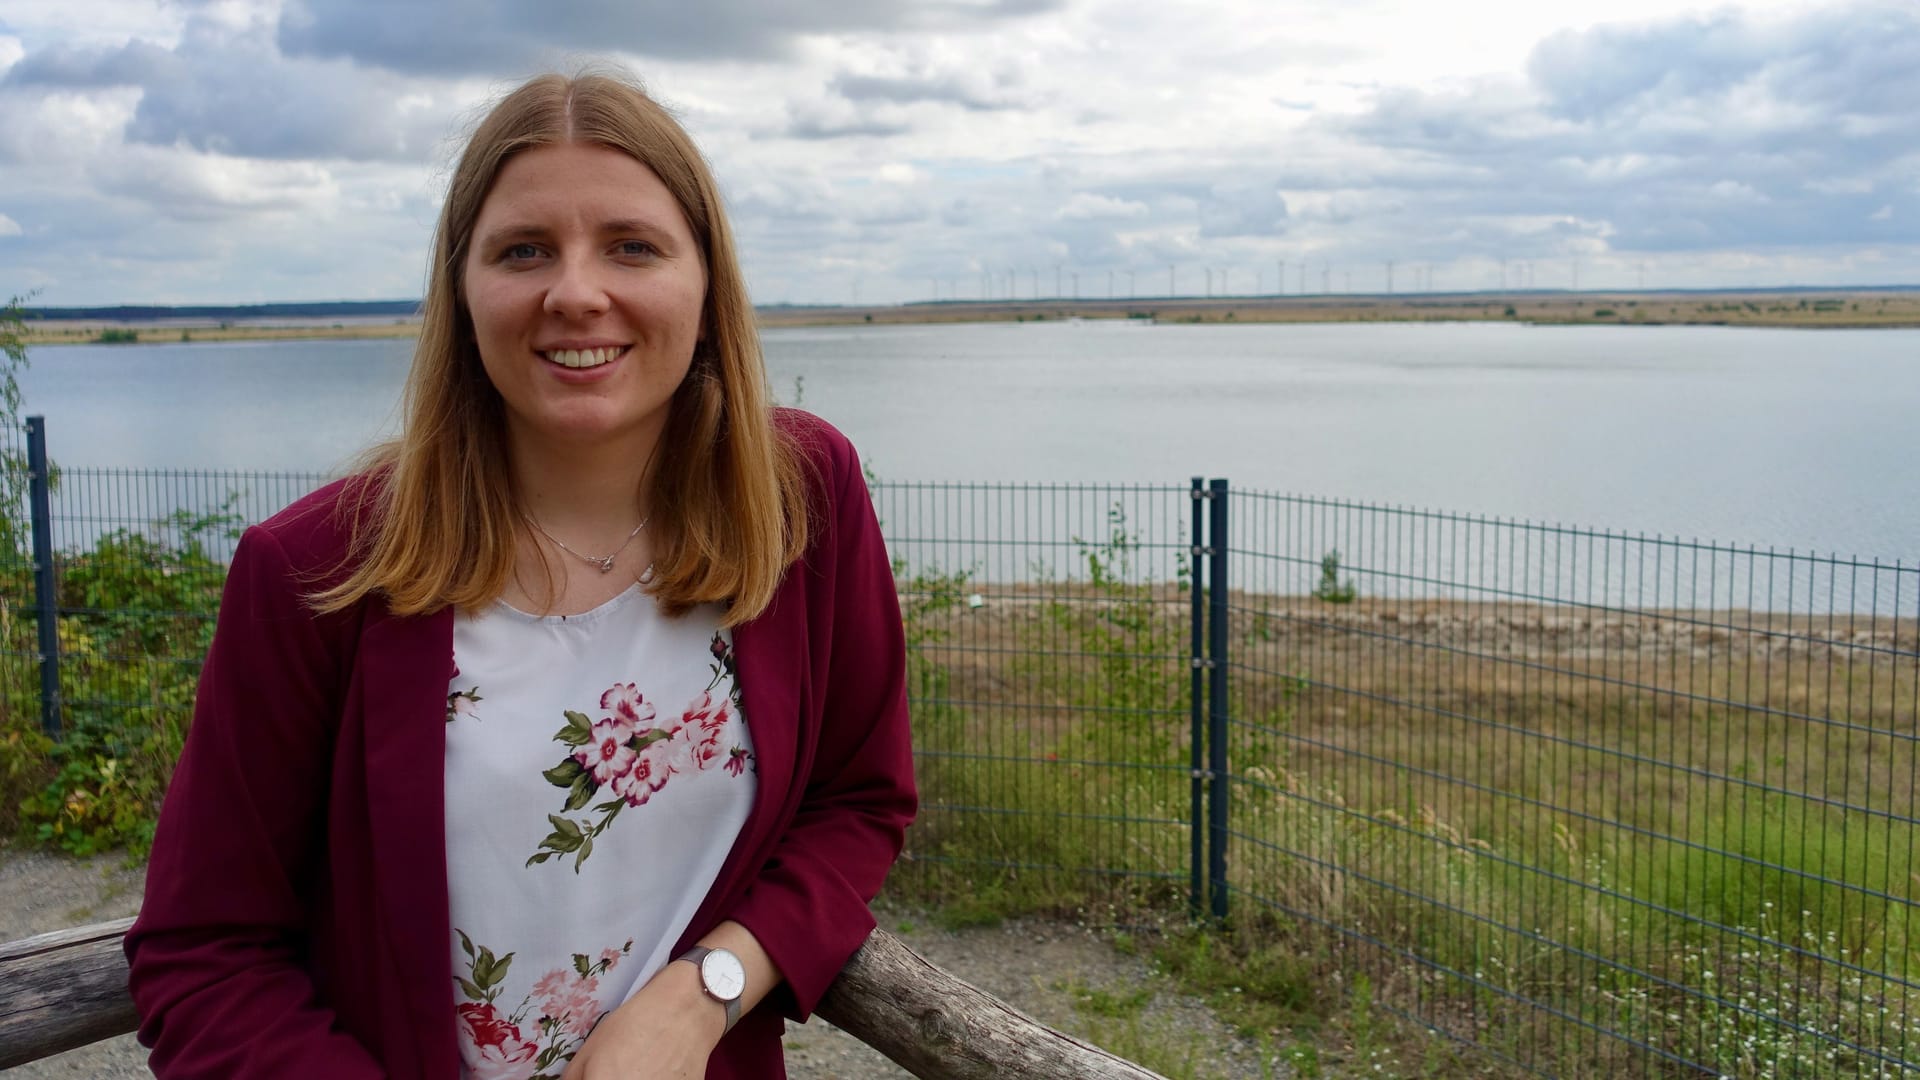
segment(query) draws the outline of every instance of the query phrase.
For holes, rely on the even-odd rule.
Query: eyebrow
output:
[[[545,238],[552,231],[545,226],[530,224],[506,225],[489,232],[480,237],[482,248],[492,248],[519,241]],[[654,237],[672,239],[671,232],[652,221],[642,218],[623,218],[603,222],[598,227],[598,231],[604,234],[638,233]]]

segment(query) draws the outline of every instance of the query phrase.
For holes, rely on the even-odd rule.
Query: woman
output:
[[[456,170],[441,219],[402,436],[360,473],[313,494],[245,534],[234,557],[187,744],[160,817],[142,914],[127,939],[132,990],[160,1077],[779,1077],[782,1014],[803,1019],[874,925],[866,907],[899,850],[914,804],[904,698],[904,644],[889,565],[852,448],[821,420],[770,407],[750,308],[713,178],[686,134],[656,103],[618,77],[538,77],[504,98],[477,128]]]

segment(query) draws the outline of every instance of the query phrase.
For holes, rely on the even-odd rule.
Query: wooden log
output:
[[[972,1080],[994,1076],[1008,1080],[1162,1080],[1155,1074],[1039,1023],[928,963],[892,935],[877,929],[844,969],[820,1005],[818,1015],[870,1045],[922,1080]],[[127,987],[127,966],[120,942],[133,920],[123,919],[0,944],[0,1069],[5,1069],[134,1030],[136,1018]]]
[[[1037,1022],[995,998],[937,968],[887,932],[877,929],[849,962],[818,1006],[817,1014],[876,1049],[922,1080],[985,1080],[989,1078],[1018,1078],[1022,1080],[1164,1080],[1154,1073]]]
[[[127,964],[120,945],[132,918],[49,933],[0,945],[0,1070],[132,1031],[138,1021],[127,988]]]

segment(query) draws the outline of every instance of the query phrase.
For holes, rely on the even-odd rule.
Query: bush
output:
[[[157,811],[187,730],[199,665],[209,643],[225,569],[208,551],[208,541],[237,532],[237,518],[225,509],[202,516],[181,512],[142,531],[117,529],[99,538],[91,548],[57,557],[63,730],[57,743],[40,733],[36,678],[22,678],[9,698],[0,739],[0,784],[14,828],[35,842],[81,855],[122,847],[141,854],[150,842]],[[6,649],[32,655],[35,628],[28,619],[8,621]],[[24,573],[7,583],[10,597],[32,594]]]

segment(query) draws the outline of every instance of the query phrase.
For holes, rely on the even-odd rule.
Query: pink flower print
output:
[[[553,987],[553,992],[542,997],[542,1010],[544,1015],[556,1022],[570,1035],[583,1039],[590,1033],[602,1013],[597,996],[597,979],[573,977],[562,971],[550,973],[562,977]],[[536,995],[542,993],[536,985]]]
[[[653,719],[656,712],[652,704],[645,702],[635,683],[616,684],[602,694],[600,701],[601,708],[610,710],[636,728]]]
[[[603,950],[599,957],[599,962],[603,970],[609,970],[616,965],[623,955],[621,950],[613,948],[608,948]]]
[[[711,768],[726,755],[721,745],[721,732],[717,730],[707,731],[695,744],[692,759],[693,767],[698,770],[706,770]]]
[[[669,737],[654,744],[661,752],[661,762],[666,773],[660,779],[663,784],[667,775],[694,772],[697,743],[696,734],[698,729],[691,725],[683,724],[672,731]]]
[[[505,1080],[526,1075],[525,1063],[533,1059],[538,1050],[536,1043],[523,1038],[518,1028],[500,1015],[491,1002],[465,1002],[456,1007],[463,1044],[462,1056],[472,1076],[479,1080]]]
[[[666,743],[662,740],[650,743],[639,752],[629,770],[615,777],[612,782],[613,791],[625,800],[627,805],[636,807],[645,804],[654,792],[664,785],[669,773],[661,758],[660,749]]]
[[[723,698],[716,702],[710,691],[705,691],[689,706],[682,719],[683,725],[696,725],[707,731],[717,731],[726,724],[730,717],[728,700]]]
[[[743,775],[752,753],[741,746],[735,746],[730,751],[725,767],[726,771],[731,775],[737,777]]]
[[[578,977],[564,969],[553,969],[536,981],[533,988],[533,996],[542,999],[550,999],[558,997],[564,993],[569,983]]]
[[[637,754],[629,745],[634,735],[633,726],[617,716],[602,718],[592,726],[592,741],[576,750],[573,756],[592,777],[595,785],[608,785],[629,771]]]

